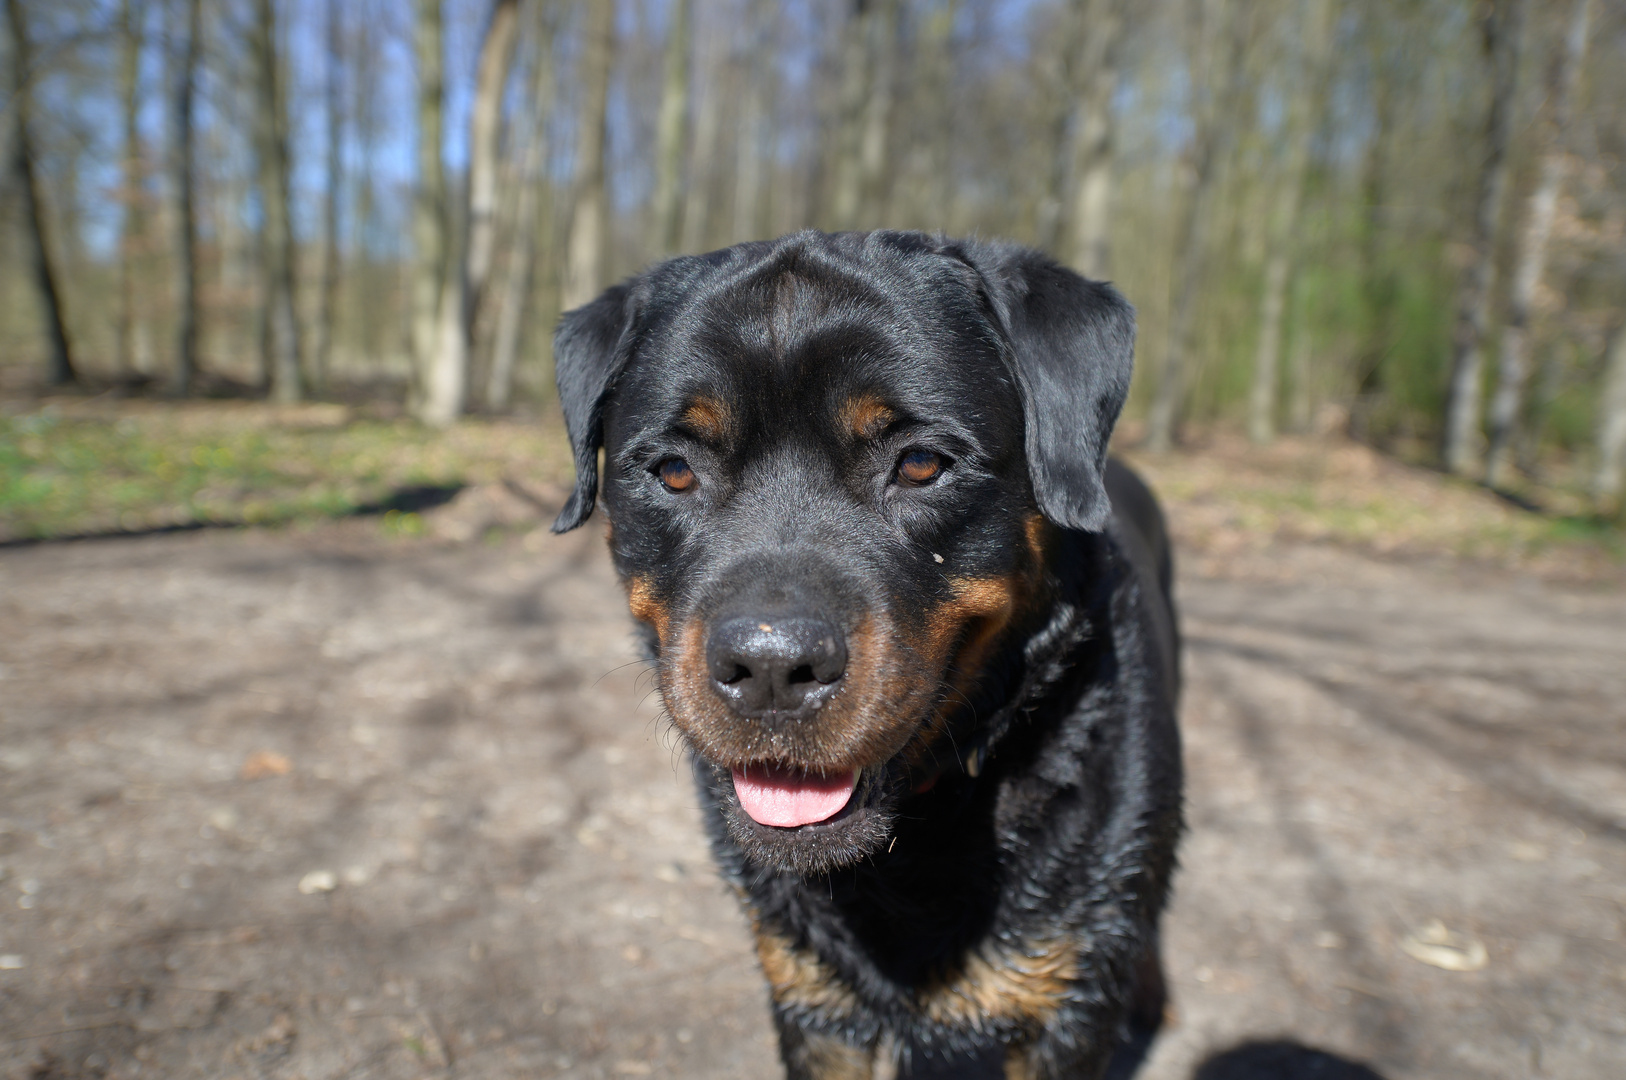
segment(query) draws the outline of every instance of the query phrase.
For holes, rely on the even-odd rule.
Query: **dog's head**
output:
[[[598,500],[600,447],[613,556],[658,661],[661,696],[684,740],[721,781],[729,830],[753,862],[810,873],[855,861],[885,844],[898,802],[957,759],[950,739],[966,712],[997,699],[1013,675],[1014,644],[1036,625],[1046,601],[1045,552],[1057,529],[1100,531],[1110,510],[1102,479],[1108,438],[1130,382],[1134,312],[1118,294],[1023,248],[946,241],[912,233],[803,234],[665,262],[564,316],[555,343],[558,386],[576,460],[577,486],[554,528],[573,529],[588,518]]]

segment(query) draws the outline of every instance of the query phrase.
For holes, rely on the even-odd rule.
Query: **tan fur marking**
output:
[[[702,438],[711,441],[721,441],[729,435],[732,429],[732,414],[725,402],[718,398],[706,396],[694,399],[682,413],[682,420]]]
[[[797,948],[777,934],[759,927],[755,933],[758,957],[776,1003],[821,1012],[832,1018],[849,1015],[856,1007],[856,999],[851,989],[844,985],[833,971],[811,952]]]
[[[1025,536],[1035,570],[1042,568],[1045,562],[1045,547],[1049,529],[1047,520],[1041,515],[1034,513],[1025,521]]]
[[[834,1038],[813,1033],[805,1033],[804,1063],[811,1075],[819,1080],[874,1080],[874,1055],[870,1050],[853,1046]]]
[[[1067,940],[1030,943],[1020,951],[1001,945],[971,953],[959,970],[919,995],[919,1009],[929,1020],[946,1025],[974,1026],[988,1018],[1013,1021],[1033,1030],[1042,1027],[1059,1008],[1070,983],[1077,976],[1077,948]]]
[[[838,422],[857,438],[871,438],[879,434],[895,417],[893,410],[877,397],[867,394],[860,394],[846,400],[838,410]]]
[[[629,609],[634,618],[654,626],[663,648],[668,638],[670,615],[668,609],[656,598],[653,587],[647,578],[635,577],[630,580],[628,587]]]
[[[902,655],[882,613],[868,615],[848,636],[849,664],[839,692],[821,709],[818,722],[774,727],[740,721],[711,687],[705,656],[705,627],[698,619],[671,626],[671,640],[664,645],[660,688],[669,713],[696,751],[709,761],[730,765],[772,760],[814,769],[845,769],[887,761],[905,747],[913,731],[913,719],[926,712],[937,686],[918,677],[916,659]]]
[[[1010,1045],[1006,1047],[1003,1069],[1005,1080],[1037,1080],[1037,1074],[1031,1062],[1026,1045]]]
[[[1023,591],[1023,580],[1015,576],[1000,578],[963,578],[950,581],[953,597],[929,614],[920,653],[932,667],[942,672],[953,692],[944,699],[910,750],[910,765],[918,767],[933,757],[933,748],[954,710],[963,703],[972,690],[987,659],[1017,611]]]

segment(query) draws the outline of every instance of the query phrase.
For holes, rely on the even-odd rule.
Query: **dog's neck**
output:
[[[1076,670],[1080,651],[1106,623],[1107,606],[1124,570],[1112,541],[1103,534],[1059,532],[1059,542],[1047,552],[1043,589],[1051,599],[1048,619],[1039,626],[1022,628],[1007,642],[995,667],[1006,675],[951,718],[947,734],[955,753],[915,783],[915,793],[924,793],[950,772],[961,773],[974,780],[983,773],[1018,718],[1035,713]]]

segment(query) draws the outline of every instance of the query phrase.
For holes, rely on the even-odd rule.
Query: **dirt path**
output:
[[[763,1077],[777,1074],[763,991],[742,918],[709,869],[685,769],[657,719],[597,532],[458,546],[386,542],[365,522],[304,532],[201,534],[0,550],[0,1077]],[[1363,1061],[1386,1077],[1622,1077],[1626,1070],[1626,599],[1382,564],[1324,548],[1276,550],[1219,578],[1185,578],[1190,829],[1167,938],[1177,1014],[1143,1075],[1160,1080],[1260,1075],[1213,1056],[1253,1039],[1286,1039]],[[1448,961],[1480,970],[1441,970],[1405,949]],[[1453,936],[1430,945],[1434,919]]]

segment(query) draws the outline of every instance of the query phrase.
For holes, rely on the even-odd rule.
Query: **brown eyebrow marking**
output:
[[[710,441],[720,441],[729,435],[732,429],[733,416],[726,402],[716,396],[699,396],[692,400],[681,415],[682,421],[700,437]]]
[[[895,419],[895,412],[874,394],[862,393],[847,399],[838,410],[838,422],[857,438],[873,438]]]

